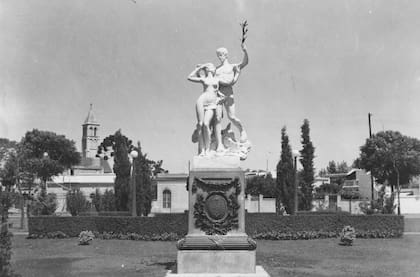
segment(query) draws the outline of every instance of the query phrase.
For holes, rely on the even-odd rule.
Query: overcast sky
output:
[[[249,24],[248,48],[250,60],[234,89],[238,116],[242,121],[253,144],[252,152],[241,167],[256,169],[274,169],[280,155],[281,127],[286,126],[292,148],[300,149],[300,127],[306,117],[310,121],[311,137],[316,149],[315,167],[319,169],[326,166],[329,160],[352,162],[359,155],[359,149],[368,135],[368,112],[372,113],[373,131],[397,130],[408,136],[420,137],[420,15],[420,1],[332,1],[266,0],[255,1],[137,0],[0,0],[0,136],[19,141],[28,130],[35,128],[52,131],[74,140],[80,150],[82,132],[81,127],[92,102],[97,120],[101,123],[100,135],[104,137],[121,128],[123,133],[134,141],[140,140],[144,151],[153,159],[163,159],[165,168],[173,172],[186,172],[188,163],[197,148],[191,142],[191,134],[195,126],[194,104],[202,90],[201,86],[187,81],[186,77],[198,62],[218,62],[214,50],[222,45],[229,49],[231,62],[238,62],[243,58],[240,46],[240,22],[247,19]]]

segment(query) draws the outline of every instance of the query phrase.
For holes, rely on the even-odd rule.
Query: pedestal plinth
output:
[[[192,167],[188,181],[189,199],[188,233],[186,237],[178,241],[177,273],[168,272],[167,276],[186,276],[204,276],[208,277],[217,276],[233,276],[266,277],[270,276],[260,267],[256,266],[256,242],[245,233],[245,179],[243,170],[239,166],[239,157],[229,156],[227,157],[194,157]]]

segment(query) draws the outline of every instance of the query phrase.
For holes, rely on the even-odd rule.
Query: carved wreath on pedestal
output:
[[[238,212],[240,205],[237,200],[241,190],[240,182],[238,178],[233,179],[218,179],[206,180],[195,177],[191,192],[196,195],[196,201],[194,205],[194,209],[195,227],[200,229],[208,235],[225,235],[230,231],[238,228]]]

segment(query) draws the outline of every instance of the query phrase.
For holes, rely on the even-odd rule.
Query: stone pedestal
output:
[[[223,276],[232,276],[266,277],[270,276],[260,267],[256,267],[256,243],[245,233],[245,179],[243,170],[239,166],[239,157],[234,156],[220,157],[194,157],[188,182],[189,202],[188,233],[186,237],[178,241],[177,272],[168,272],[167,276],[179,277],[184,276],[204,276],[208,277]]]

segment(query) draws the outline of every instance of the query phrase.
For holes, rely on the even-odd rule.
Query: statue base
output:
[[[261,268],[256,266],[256,242],[245,233],[245,178],[244,173],[240,166],[240,160],[238,156],[196,156],[193,160],[188,182],[189,200],[188,227],[188,234],[177,243],[178,252],[177,257],[177,273],[168,272],[166,276],[181,277],[214,277],[219,276],[240,277],[244,276],[253,277],[266,277],[270,276]]]
[[[175,273],[171,271],[168,271],[165,276],[166,277],[270,277],[270,275],[264,270],[262,266],[256,266],[255,269],[255,273]]]

